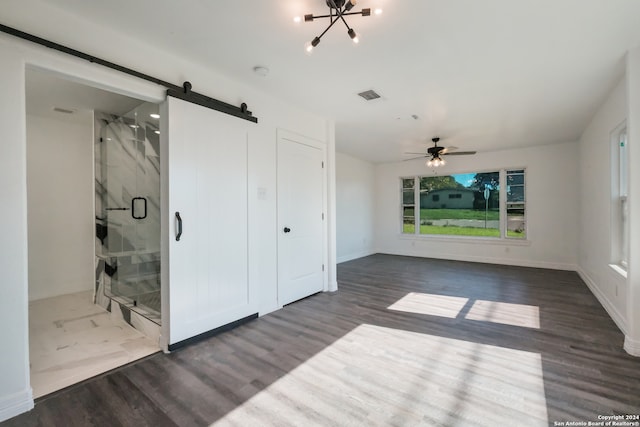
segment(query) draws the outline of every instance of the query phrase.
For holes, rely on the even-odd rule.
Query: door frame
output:
[[[328,190],[328,173],[327,144],[322,141],[291,131],[281,128],[276,128],[276,162],[279,159],[278,154],[281,140],[285,140],[315,148],[321,150],[323,166],[322,171],[322,208],[324,216],[322,223],[322,260],[324,267],[322,274],[322,292],[329,292],[329,241],[328,237],[329,233]],[[280,256],[279,239],[276,242],[277,262],[276,267],[277,287],[276,291],[278,309],[283,307],[280,295],[280,285],[279,268],[281,260]],[[276,229],[279,225],[280,215],[280,206],[276,203]],[[278,181],[277,176],[280,165],[276,165],[276,194],[278,194]]]

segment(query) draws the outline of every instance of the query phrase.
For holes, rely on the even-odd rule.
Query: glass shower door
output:
[[[105,293],[122,304],[159,323],[160,314],[160,195],[159,133],[157,119],[150,115],[158,112],[151,109],[158,106],[151,104],[144,104],[123,117],[108,115],[102,120],[101,139],[102,218],[106,224],[107,236],[102,245],[102,254],[110,270],[110,283],[105,288]]]

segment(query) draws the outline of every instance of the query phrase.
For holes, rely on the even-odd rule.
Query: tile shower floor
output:
[[[92,291],[88,291],[30,302],[29,307],[29,328],[31,381],[34,397],[37,398],[159,351],[158,345],[122,320],[113,319],[108,311],[92,303]]]

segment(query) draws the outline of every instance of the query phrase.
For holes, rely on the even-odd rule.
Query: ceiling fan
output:
[[[420,153],[411,153],[409,152],[404,154],[422,154],[418,157],[414,157],[409,159],[405,159],[405,161],[425,157],[429,158],[426,165],[430,167],[436,167],[444,165],[446,163],[441,156],[446,155],[471,155],[476,154],[476,151],[456,151],[458,147],[443,147],[437,145],[440,140],[440,137],[435,137],[431,139],[434,144],[434,147],[429,147],[426,154]]]

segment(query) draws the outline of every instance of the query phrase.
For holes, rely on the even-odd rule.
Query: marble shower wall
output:
[[[107,309],[111,308],[113,297],[122,306],[130,306],[133,310],[141,312],[157,312],[155,316],[159,321],[160,259],[160,179],[159,138],[157,122],[148,117],[149,103],[142,106],[123,117],[95,112],[95,126],[96,252],[96,302]],[[145,115],[138,114],[138,110],[145,110]]]

